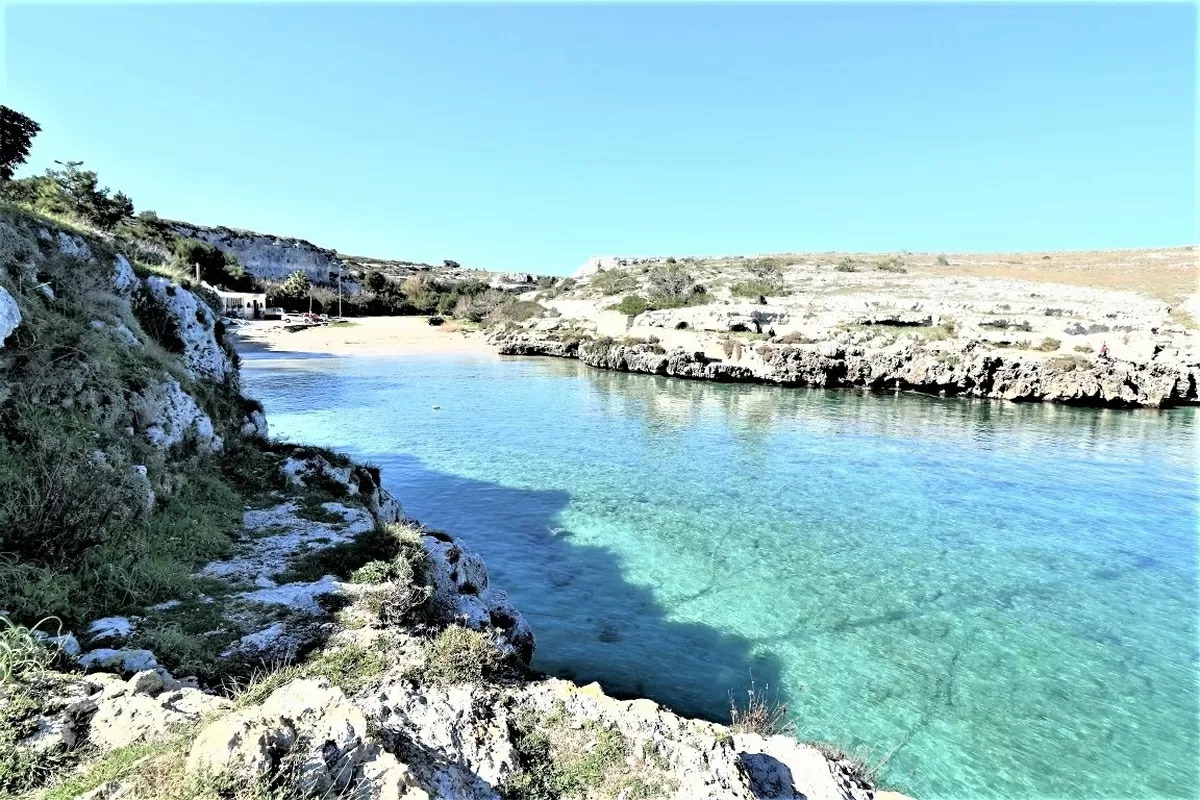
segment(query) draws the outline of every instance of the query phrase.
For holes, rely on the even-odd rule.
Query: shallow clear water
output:
[[[507,589],[538,633],[537,668],[583,681],[598,680],[612,693],[646,695],[686,713],[721,719],[751,678],[787,702],[800,736],[863,748],[877,760],[898,747],[883,772],[884,780],[921,798],[1196,797],[1200,792],[1198,761],[1197,423],[1194,410],[1124,412],[710,384],[596,371],[567,360],[365,358],[249,359],[243,374],[248,393],[264,400],[274,436],[333,446],[376,463],[410,515],[460,536],[485,557],[495,584]]]

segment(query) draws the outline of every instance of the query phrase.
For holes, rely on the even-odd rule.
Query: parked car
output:
[[[438,326],[442,325],[444,321],[442,317],[438,316],[430,316],[428,320],[428,324],[432,326]]]
[[[285,325],[308,325],[312,324],[307,318],[305,314],[295,313],[284,313],[281,318],[282,323]]]

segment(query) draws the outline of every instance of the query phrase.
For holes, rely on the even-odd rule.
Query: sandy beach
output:
[[[242,353],[263,352],[348,355],[422,355],[475,354],[495,357],[495,350],[487,344],[482,332],[461,327],[451,322],[438,326],[430,326],[425,316],[358,317],[345,323],[290,330],[277,321],[244,321],[232,329],[236,348]]]

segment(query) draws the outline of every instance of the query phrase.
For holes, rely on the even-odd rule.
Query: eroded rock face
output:
[[[670,329],[681,327],[681,322],[686,328],[716,331],[739,331],[762,332],[772,325],[779,325],[789,322],[791,312],[786,308],[752,304],[722,305],[713,304],[665,310],[650,311],[636,317],[639,324],[654,327]]]
[[[1027,402],[1038,401],[1113,407],[1167,407],[1200,402],[1200,365],[1168,360],[1139,363],[1124,361],[1095,361],[1073,357],[1040,358],[1002,355],[980,349],[977,342],[967,342],[958,350],[929,351],[901,345],[878,347],[848,341],[828,341],[802,346],[762,343],[755,345],[754,356],[739,364],[678,349],[667,352],[653,345],[592,342],[564,342],[520,332],[498,341],[500,353],[512,355],[546,355],[576,359],[597,368],[724,382],[750,382],[792,386],[900,389]]]
[[[378,475],[365,468],[355,464],[335,465],[320,454],[307,454],[301,451],[296,455],[290,456],[285,460],[282,469],[289,482],[303,486],[311,485],[315,481],[331,481],[341,486],[349,497],[361,497],[369,510],[383,523],[398,522],[404,519],[403,511],[398,501],[379,484]]]
[[[180,235],[205,241],[226,252],[233,254],[250,273],[258,278],[281,280],[297,270],[302,271],[315,283],[329,285],[335,283],[337,274],[345,274],[345,266],[335,251],[318,247],[305,240],[219,227],[212,228],[179,223],[174,227]],[[343,279],[342,288],[346,294],[358,294],[362,291],[357,283]]]
[[[88,261],[92,259],[93,255],[91,249],[83,239],[60,231],[57,235],[57,245],[60,252],[65,255],[76,258],[82,261]]]
[[[269,438],[269,427],[264,414],[260,411],[254,410],[243,419],[243,423],[241,427],[241,432],[243,436],[265,440]]]
[[[138,278],[126,257],[118,253],[113,262],[113,284],[115,292],[120,296],[127,298],[131,296],[133,291],[138,285]]]
[[[153,302],[157,302],[173,321],[183,349],[183,358],[192,377],[223,381],[235,376],[236,371],[229,357],[222,348],[216,337],[216,319],[211,309],[193,293],[162,277],[152,276],[145,281],[146,290]]]
[[[387,796],[417,798],[422,795],[409,792],[408,770],[372,739],[365,716],[341,691],[322,680],[298,680],[274,692],[259,706],[231,714],[203,728],[192,745],[187,761],[188,771],[230,775],[246,782],[268,777],[282,766],[296,776],[295,791],[301,796],[352,796],[383,797]]]
[[[159,384],[134,397],[131,403],[139,432],[155,445],[166,448],[182,443],[189,434],[194,435],[198,445],[212,452],[223,450],[224,443],[222,438],[216,434],[212,420],[189,394],[184,391],[177,380],[169,378]]]
[[[21,314],[16,302],[11,295],[4,287],[0,286],[0,348],[4,347],[4,341],[17,327],[21,321]]]
[[[508,598],[507,593],[490,585],[486,566],[482,558],[445,534],[423,535],[423,543],[430,557],[430,575],[433,592],[432,602],[453,622],[477,631],[493,630],[498,632],[501,646],[527,663],[531,661],[536,645],[533,629]]]

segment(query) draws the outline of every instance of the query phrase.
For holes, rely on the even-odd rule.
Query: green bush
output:
[[[485,634],[456,625],[449,625],[427,646],[424,675],[430,682],[442,685],[466,683],[478,683],[500,674],[505,667],[505,658],[493,642]]]
[[[617,312],[630,316],[635,316],[645,312],[649,307],[646,299],[638,295],[626,295],[616,307]]]
[[[1061,345],[1061,341],[1050,337],[1045,337],[1035,349],[1045,352],[1050,352],[1057,351]]]
[[[757,280],[738,282],[731,287],[731,293],[735,296],[754,298],[784,294],[783,286],[778,283],[770,283]]]
[[[638,288],[640,282],[631,272],[625,269],[611,269],[609,270],[600,270],[593,274],[590,280],[590,286],[606,296],[624,293]]]

